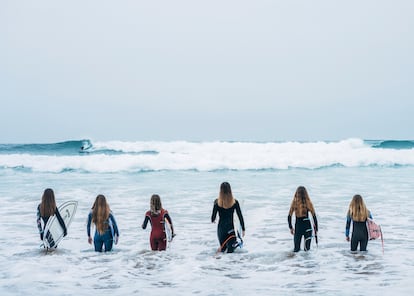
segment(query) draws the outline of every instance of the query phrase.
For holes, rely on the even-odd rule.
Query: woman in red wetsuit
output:
[[[155,251],[156,250],[161,251],[166,249],[166,236],[164,228],[165,219],[167,219],[171,226],[172,232],[172,236],[175,237],[172,221],[168,213],[168,211],[162,208],[161,200],[159,195],[154,194],[151,198],[150,203],[150,210],[146,212],[144,221],[142,225],[142,229],[146,229],[148,222],[150,222],[152,227],[150,237],[150,241],[151,249]]]

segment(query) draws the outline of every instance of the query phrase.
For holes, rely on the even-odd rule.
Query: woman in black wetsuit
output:
[[[220,187],[219,197],[214,201],[214,205],[211,218],[211,222],[214,223],[216,219],[217,213],[219,214],[219,221],[217,231],[220,247],[218,251],[232,253],[237,246],[236,234],[234,229],[233,216],[234,210],[236,210],[242,229],[242,235],[244,238],[245,232],[245,228],[244,221],[238,201],[233,197],[230,184],[227,182],[223,182]]]
[[[43,230],[46,225],[48,220],[51,216],[55,215],[64,231],[64,236],[68,235],[67,234],[67,229],[65,224],[62,218],[56,205],[55,197],[54,193],[52,189],[49,188],[44,191],[41,202],[37,208],[37,224],[39,231],[41,241],[44,235]],[[42,224],[43,221],[43,226]]]
[[[294,252],[298,252],[300,249],[301,240],[303,235],[305,242],[305,246],[304,250],[306,251],[310,250],[312,234],[312,228],[310,220],[308,216],[308,212],[311,212],[314,222],[315,236],[318,230],[318,225],[315,211],[312,203],[305,187],[299,186],[296,191],[290,207],[288,218],[288,223],[290,230],[291,234],[294,235]],[[295,212],[296,219],[295,224],[295,228],[292,227],[292,216]]]
[[[360,251],[366,251],[368,242],[368,234],[366,222],[368,218],[372,218],[371,214],[368,210],[363,200],[361,195],[355,195],[350,203],[349,208],[347,214],[346,228],[345,233],[347,241],[351,241],[351,251],[356,251],[359,243]],[[353,223],[353,228],[351,240],[349,237],[351,220]]]

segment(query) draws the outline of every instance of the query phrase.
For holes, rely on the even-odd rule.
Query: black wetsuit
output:
[[[358,243],[360,246],[360,251],[365,251],[367,250],[368,238],[368,232],[367,228],[366,221],[361,222],[355,221],[353,221],[351,217],[347,214],[346,231],[346,236],[349,237],[350,227],[351,220],[353,223],[353,229],[351,239],[351,251],[357,251]],[[369,218],[373,219],[372,218],[372,216],[370,212],[369,211]]]
[[[232,253],[237,246],[236,235],[235,235],[233,219],[234,210],[236,210],[243,232],[245,229],[244,220],[241,211],[240,206],[237,200],[235,200],[235,204],[231,207],[227,209],[223,208],[218,205],[218,200],[216,199],[214,203],[213,211],[212,213],[211,220],[213,223],[216,219],[217,212],[219,215],[219,221],[217,231],[217,233],[221,248],[222,253],[227,250],[228,253]]]
[[[311,244],[312,232],[312,228],[310,220],[308,216],[304,216],[306,217],[296,217],[295,225],[294,240],[294,252],[298,252],[300,250],[300,246],[302,237],[303,236],[305,240],[305,246],[304,250],[306,251],[310,250]],[[313,215],[313,217],[315,225],[315,231],[318,231],[318,224],[316,216],[317,215]],[[292,218],[289,214],[288,219],[289,228],[292,229]]]

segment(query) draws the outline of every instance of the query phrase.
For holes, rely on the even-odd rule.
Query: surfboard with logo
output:
[[[57,248],[58,244],[60,243],[64,236],[64,231],[57,218],[55,214],[49,218],[44,230],[43,246],[47,249]],[[77,201],[68,201],[59,206],[58,209],[67,229],[68,229],[71,223],[76,212],[77,207],[78,203]]]

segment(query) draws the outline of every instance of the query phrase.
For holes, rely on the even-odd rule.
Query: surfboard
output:
[[[166,235],[167,245],[168,246],[169,246],[173,239],[172,227],[167,218],[164,218],[164,230]]]
[[[80,148],[79,153],[89,153],[92,149],[93,147],[91,142],[87,140],[86,140],[82,142],[82,146]]]
[[[233,216],[234,231],[236,236],[236,240],[238,244],[238,247],[242,248],[243,246],[242,229],[242,227],[236,211],[234,211]],[[241,204],[240,207],[241,209]]]
[[[313,218],[312,214],[309,211],[308,214],[307,221],[308,219],[311,225],[310,229],[305,230],[311,232],[311,235],[307,238],[304,241],[305,247],[306,249],[306,241],[308,240],[312,240],[312,238],[316,239],[314,240],[316,244],[316,248],[318,248],[318,235],[316,231],[316,226],[315,221]],[[304,220],[306,220],[305,218]]]
[[[64,236],[64,231],[59,222],[55,214],[49,218],[49,219],[44,229],[44,233],[43,246],[48,249],[56,248]],[[71,223],[76,212],[77,207],[78,203],[77,201],[68,201],[59,206],[58,209],[67,228],[68,229]]]

